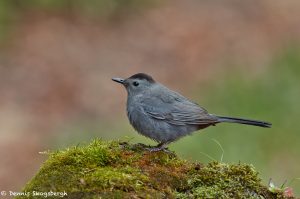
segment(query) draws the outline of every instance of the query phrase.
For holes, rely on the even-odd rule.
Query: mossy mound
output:
[[[68,194],[63,198],[175,198],[284,198],[283,191],[269,191],[267,187],[262,184],[258,174],[252,166],[244,164],[229,165],[224,163],[213,162],[207,165],[203,165],[198,163],[193,163],[177,158],[176,155],[163,152],[148,152],[143,145],[133,145],[116,141],[106,142],[99,140],[95,140],[86,146],[78,146],[59,151],[49,153],[49,158],[43,165],[40,170],[36,175],[25,187],[23,191],[29,193],[34,191],[45,192],[65,192]]]

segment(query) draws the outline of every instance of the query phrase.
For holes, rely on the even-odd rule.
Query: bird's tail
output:
[[[230,117],[216,116],[218,118],[218,122],[222,122],[237,123],[241,124],[252,125],[257,126],[270,128],[272,124],[267,122],[255,120],[246,119]]]

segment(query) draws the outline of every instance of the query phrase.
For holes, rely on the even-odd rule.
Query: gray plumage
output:
[[[138,73],[126,79],[116,78],[111,79],[124,85],[128,93],[127,102],[127,113],[130,123],[139,133],[160,143],[158,147],[154,151],[163,149],[169,143],[200,129],[223,122],[237,123],[265,127],[271,127],[270,123],[260,121],[237,118],[217,116],[209,113],[203,108],[181,95],[154,81],[152,77],[146,74]]]

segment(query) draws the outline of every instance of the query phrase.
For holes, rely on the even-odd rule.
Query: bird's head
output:
[[[133,75],[130,77],[125,79],[121,78],[112,78],[112,80],[118,83],[123,84],[126,89],[128,93],[128,95],[135,95],[140,93],[146,90],[151,88],[155,83],[154,79],[149,75],[142,73],[138,73],[134,75]]]

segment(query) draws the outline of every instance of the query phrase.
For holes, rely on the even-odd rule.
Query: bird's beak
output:
[[[120,78],[112,78],[112,80],[118,83],[123,84],[124,84],[124,79]]]

